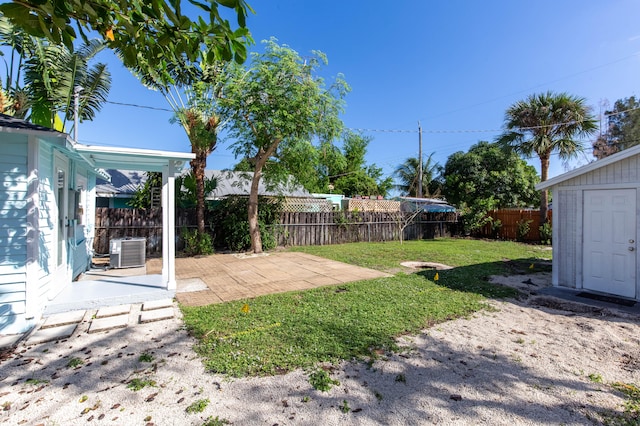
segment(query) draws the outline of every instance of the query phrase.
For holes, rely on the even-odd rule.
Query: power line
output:
[[[174,112],[172,109],[157,107],[148,106],[135,104],[110,101],[109,102],[108,100],[104,102],[115,105],[132,107],[146,109],[162,111],[170,112]]]
[[[504,131],[504,129],[464,129],[442,130],[423,130],[421,132],[431,134],[450,134],[473,133],[494,133]],[[421,131],[417,129],[378,129],[356,128],[348,128],[348,130],[369,133],[418,133]],[[115,105],[170,112],[174,112],[172,109],[135,104],[111,101],[106,101],[106,103]],[[561,125],[576,124],[578,121],[570,121],[568,122],[558,123],[547,125],[524,127],[516,129],[522,131],[533,130]],[[607,117],[613,116],[633,111],[639,110],[640,106],[622,111],[612,113],[604,114]]]

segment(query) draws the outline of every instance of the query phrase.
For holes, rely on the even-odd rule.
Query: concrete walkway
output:
[[[383,272],[334,261],[303,253],[293,252],[280,252],[260,255],[219,254],[193,258],[176,258],[177,301],[188,306],[201,306],[275,293],[301,290],[362,280],[392,276]],[[161,259],[149,259],[147,263],[147,273],[152,274],[161,272]]]

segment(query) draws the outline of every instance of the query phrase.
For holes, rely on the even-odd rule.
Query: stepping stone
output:
[[[83,319],[86,312],[84,309],[79,311],[65,312],[66,313],[55,314],[45,318],[45,320],[41,327],[41,329],[59,326],[77,323],[80,323]]]
[[[121,315],[113,316],[102,318],[97,318],[92,321],[88,330],[88,333],[92,333],[127,327],[129,321],[129,317],[128,313]]]
[[[164,308],[141,312],[139,320],[140,323],[145,323],[169,319],[174,317],[174,311],[172,307]]]
[[[98,310],[95,317],[98,318],[102,318],[120,315],[129,313],[131,309],[130,303],[125,305],[121,305],[105,307]]]
[[[172,307],[174,302],[170,299],[161,299],[163,300],[159,300],[151,301],[143,303],[142,307],[142,311],[147,311],[159,309],[163,308]]]
[[[23,336],[23,334],[15,334],[13,335],[8,335],[0,336],[0,350],[4,349],[8,349],[12,348],[17,345],[19,341]]]
[[[77,326],[77,323],[47,328],[37,330],[34,334],[29,337],[27,341],[28,344],[34,344],[47,342],[56,340],[60,340],[68,338],[73,334]]]

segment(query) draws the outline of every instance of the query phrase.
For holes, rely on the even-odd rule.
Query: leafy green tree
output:
[[[585,99],[564,93],[547,92],[533,95],[524,100],[519,101],[509,107],[505,114],[504,133],[496,140],[504,147],[527,157],[537,156],[540,160],[541,168],[541,182],[547,181],[551,155],[556,152],[560,159],[567,160],[576,156],[583,148],[579,138],[589,136],[597,129],[596,122],[587,105]],[[541,195],[540,205],[541,225],[547,221],[548,200],[548,191],[544,190]]]
[[[498,144],[483,141],[474,145],[465,153],[460,151],[453,154],[448,158],[443,171],[444,184],[443,191],[447,201],[459,207],[464,214],[463,220],[467,231],[472,231],[484,225],[488,219],[486,213],[490,210],[499,208],[520,207],[525,207],[537,204],[539,200],[539,194],[535,189],[538,178],[535,168],[528,164],[515,153],[503,150]]]
[[[367,147],[373,138],[349,131],[343,135],[343,147],[344,163],[341,162],[334,163],[334,166],[344,164],[344,168],[334,170],[328,178],[333,179],[335,192],[344,194],[349,197],[356,195],[378,195],[385,196],[393,185],[391,177],[383,178],[383,169],[373,164],[367,166],[365,158]]]
[[[262,244],[258,220],[258,186],[264,172],[267,181],[286,181],[289,173],[285,164],[277,160],[282,152],[292,145],[317,138],[328,141],[336,137],[343,126],[339,116],[343,109],[343,99],[349,89],[340,75],[331,86],[325,87],[324,80],[314,74],[320,65],[326,62],[326,56],[319,52],[314,52],[312,57],[303,59],[297,52],[285,45],[278,45],[274,38],[265,42],[265,53],[253,53],[250,68],[235,67],[235,75],[229,80],[222,103],[231,113],[230,136],[237,138],[232,147],[236,156],[247,159],[253,167],[253,177],[251,182],[248,209],[248,218],[252,250],[256,253],[262,252]]]
[[[417,197],[419,176],[419,159],[416,157],[410,157],[395,169],[394,175],[400,183],[395,185],[395,189],[401,192],[403,196]],[[433,160],[434,153],[432,153],[423,161],[422,168],[422,182],[423,196],[427,198],[432,197],[437,197],[440,195],[442,182],[440,180],[440,165]]]
[[[640,103],[634,96],[617,100],[614,105],[613,109],[605,112],[607,119],[607,126],[604,132],[597,139],[593,145],[593,153],[596,158],[600,159],[627,148],[640,144]]]
[[[251,41],[246,25],[246,14],[253,11],[245,0],[216,0],[190,1],[207,20],[200,16],[193,21],[182,9],[183,2],[179,0],[130,0],[126,1],[102,0],[49,0],[27,1],[22,0],[0,4],[0,12],[15,25],[22,28],[32,36],[48,39],[52,44],[64,44],[69,51],[73,50],[74,41],[80,36],[87,43],[90,34],[96,32],[102,36],[110,48],[120,53],[126,67],[137,68],[141,63],[160,80],[168,84],[173,82],[176,75],[173,71],[176,67],[187,71],[192,63],[198,63],[201,58],[207,62],[218,60],[243,62],[246,57],[246,44]],[[237,28],[233,29],[230,22],[221,15],[221,7],[235,12],[237,19]]]

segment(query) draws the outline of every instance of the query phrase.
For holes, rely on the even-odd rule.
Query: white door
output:
[[[616,190],[592,190],[584,191],[583,250],[583,287],[587,289],[632,298],[636,298],[636,189],[618,189]]]
[[[69,165],[67,158],[56,152],[54,164],[54,175],[53,190],[56,202],[56,228],[54,233],[56,244],[55,264],[58,276],[61,280],[67,276],[68,262],[67,243],[68,231],[68,221],[69,217],[68,208]]]

